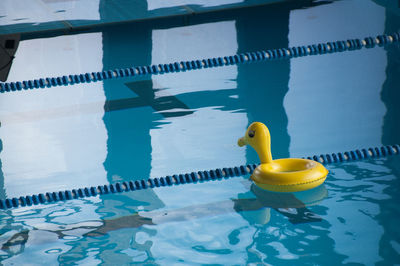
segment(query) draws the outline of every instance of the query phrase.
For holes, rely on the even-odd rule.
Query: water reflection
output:
[[[328,195],[328,191],[326,190],[325,185],[318,186],[318,187],[310,190],[298,192],[290,193],[276,193],[267,191],[262,189],[258,187],[254,184],[252,184],[251,190],[256,196],[259,201],[264,205],[273,208],[280,213],[288,218],[291,223],[294,224],[314,222],[319,222],[323,219],[310,211],[306,206],[313,206],[321,203],[322,200]]]
[[[231,8],[245,7],[251,5],[275,2],[280,2],[277,0],[250,1],[238,0],[220,0],[216,1],[196,0],[162,1],[157,0],[141,1],[111,1],[92,0],[58,1],[46,0],[38,2],[34,1],[22,2],[21,3],[11,0],[4,0],[0,2],[0,24],[8,26],[0,29],[0,33],[19,32],[28,32],[44,30],[63,30],[68,31],[77,27],[88,26],[109,23],[158,18],[163,17],[181,15],[191,16],[194,12],[198,13],[209,11],[221,10]],[[110,10],[106,13],[102,12],[104,10]]]
[[[155,116],[151,110],[140,112],[137,108],[125,111],[105,112],[103,120],[107,130],[107,155],[104,165],[109,182],[148,178],[150,174],[152,149],[151,144],[150,130],[155,126],[154,120]],[[103,69],[125,68],[133,65],[151,65],[152,39],[152,29],[148,27],[122,25],[108,30],[103,31]],[[104,218],[108,217],[129,215],[130,209],[126,208],[128,206],[134,210],[144,205],[150,210],[164,207],[163,203],[152,190],[136,192],[134,197],[125,194],[121,194],[111,199],[101,196],[103,202],[96,212],[107,214]],[[125,83],[117,85],[111,81],[105,81],[103,86],[105,95],[107,101],[127,98],[124,92],[129,90]],[[91,246],[98,241],[79,241],[79,245],[75,246],[67,253],[60,256],[61,261],[68,260],[70,256],[84,258],[85,254],[81,252],[82,248]],[[131,258],[125,254],[99,252],[98,257],[104,262],[118,261],[118,263],[130,262]],[[126,248],[132,237],[131,234],[117,236],[118,242],[113,250]],[[106,7],[106,1],[100,1],[100,19],[106,19],[112,15],[113,10]],[[152,80],[141,83],[146,91],[151,92],[153,88]],[[138,245],[147,254],[146,258],[151,258],[150,247],[146,245]],[[147,4],[137,6],[138,12],[147,10]],[[113,106],[106,103],[105,111]],[[133,236],[138,232],[134,229]],[[145,99],[140,98],[143,102]],[[121,208],[123,204],[125,208]]]
[[[13,214],[14,224],[25,224],[13,233],[7,232],[7,240],[3,242],[1,250],[11,257],[22,252],[31,252],[31,248],[47,250],[57,244],[64,252],[59,258],[62,262],[77,261],[90,257],[92,248],[97,247],[97,253],[112,256],[119,261],[128,261],[139,259],[132,256],[132,252],[139,252],[147,263],[155,258],[169,257],[177,250],[184,252],[196,242],[197,260],[209,253],[221,252],[224,246],[227,255],[238,252],[246,244],[248,255],[246,262],[259,261],[251,255],[255,253],[272,256],[264,261],[275,264],[290,259],[302,258],[302,262],[313,261],[319,264],[349,262],[392,261],[396,256],[390,246],[397,238],[398,232],[394,217],[399,217],[397,205],[399,194],[399,181],[394,174],[399,174],[399,169],[391,167],[398,164],[399,158],[393,157],[386,159],[343,164],[332,170],[333,175],[327,183],[330,193],[329,197],[324,185],[309,191],[292,193],[280,193],[264,191],[252,185],[249,192],[239,194],[237,198],[175,209],[168,208],[150,211],[138,211],[122,217],[107,217],[97,220],[91,220],[90,213],[95,210],[84,209],[84,204],[93,208],[93,203],[76,201],[51,205],[38,210],[27,210]],[[352,249],[342,250],[346,243],[359,243],[364,238],[365,242],[362,249]],[[382,246],[389,251],[376,256],[378,248]],[[209,242],[209,238],[220,243],[222,248],[217,248]],[[113,194],[102,201],[115,201]],[[217,184],[222,191],[227,181]],[[137,192],[125,193],[134,199]],[[168,242],[169,249],[160,251]],[[182,241],[184,231],[188,242]],[[116,251],[126,250],[122,255]],[[221,226],[220,230],[216,230],[215,225]],[[220,242],[228,238],[229,243]],[[28,245],[30,239],[36,240]],[[382,221],[378,226],[377,219]]]
[[[63,253],[57,257],[58,262],[83,261],[94,257],[104,263],[129,263],[133,260],[154,263],[156,258],[163,262],[163,258],[179,257],[192,258],[200,263],[208,263],[210,256],[216,256],[227,264],[255,262],[261,261],[279,264],[289,259],[301,258],[304,263],[339,264],[349,257],[358,262],[352,253],[347,251],[349,241],[366,232],[358,229],[359,225],[368,222],[368,228],[379,228],[372,232],[375,247],[368,246],[375,256],[384,221],[389,219],[387,215],[377,214],[376,207],[391,212],[396,211],[395,206],[386,196],[396,198],[398,186],[381,185],[393,182],[393,177],[378,178],[392,174],[399,175],[399,171],[388,170],[398,167],[394,160],[385,167],[370,169],[363,163],[358,167],[346,165],[334,169],[338,174],[327,184],[331,192],[326,200],[322,201],[327,195],[325,186],[318,187],[309,194],[273,193],[261,190],[254,186],[241,193],[231,187],[221,187],[215,191],[204,189],[197,196],[191,197],[195,189],[184,195],[200,202],[174,208],[164,202],[159,191],[148,190],[99,197],[99,203],[84,203],[76,201],[49,207],[51,213],[42,210],[35,214],[12,214],[12,219],[2,219],[2,225],[9,233],[2,235],[2,251],[8,254],[3,258],[16,257],[27,248],[45,250],[46,254]],[[210,91],[197,84],[200,89],[185,93],[166,91],[162,85],[155,85],[153,80],[118,82],[109,80],[104,82],[105,101],[103,121],[107,130],[107,157],[104,163],[108,182],[147,178],[151,175],[154,150],[160,148],[152,139],[151,131],[155,131],[161,125],[190,118],[202,125],[207,123],[209,117],[195,117],[201,110],[212,109],[211,118],[223,121],[238,118],[232,114],[238,112],[245,113],[248,121],[261,120],[269,124],[273,137],[274,153],[279,157],[289,156],[290,138],[287,131],[288,119],[282,102],[288,90],[290,66],[288,61],[276,61],[264,64],[240,65],[236,70],[225,68],[238,75],[235,81],[228,81],[230,86]],[[250,51],[287,46],[290,7],[275,6],[266,8],[261,7],[249,16],[241,16],[235,20],[239,52]],[[104,70],[152,63],[153,42],[151,28],[126,25],[108,29],[103,32],[103,66]],[[385,233],[382,238],[386,245],[396,240],[389,233]],[[387,88],[391,91],[396,87],[389,71]],[[395,122],[396,112],[388,112],[388,125]],[[247,162],[259,161],[256,155],[248,151]],[[215,200],[217,193],[228,193],[223,200]],[[392,223],[385,232],[398,232]],[[380,228],[374,221],[374,215],[382,220]],[[100,9],[101,16],[108,17],[107,10]],[[388,127],[384,127],[384,134],[392,132]],[[388,110],[396,109],[388,101]],[[353,181],[357,176],[370,177]],[[94,208],[84,210],[85,204]],[[44,242],[52,246],[41,247]],[[389,259],[394,256],[393,252],[388,255]],[[262,27],[266,24],[275,27]],[[59,249],[56,244],[64,245]],[[38,225],[38,219],[44,224]],[[13,225],[16,231],[10,231]],[[34,241],[40,239],[39,244]]]
[[[285,109],[289,118],[288,128],[292,143],[291,150],[292,156],[301,156],[305,154],[328,153],[340,149],[344,150],[375,145],[380,145],[385,107],[380,98],[380,90],[385,79],[386,53],[384,49],[377,47],[373,49],[363,49],[358,51],[321,55],[323,56],[295,58],[291,60],[291,67],[290,90],[285,99]],[[302,45],[308,43],[316,43],[334,40],[345,40],[349,38],[379,35],[383,33],[385,20],[385,10],[370,1],[356,1],[336,1],[332,5],[319,7],[312,10],[297,10],[291,13],[290,24],[290,46]],[[366,13],[370,19],[359,25],[355,23],[348,23],[349,19],[356,21],[362,20]],[[332,25],[342,30],[333,30]],[[350,133],[343,134],[344,129]]]
[[[21,231],[15,234],[10,238],[2,245],[1,250],[8,254],[12,256],[18,254],[22,253],[24,250],[25,245],[28,239],[29,230],[21,230]],[[4,256],[1,258],[4,259]]]
[[[104,166],[107,173],[107,179],[112,182],[122,178],[122,180],[128,180],[128,178],[144,178],[149,177],[151,161],[151,141],[149,133],[150,129],[154,126],[154,116],[151,111],[145,112],[135,113],[136,109],[131,109],[132,112],[105,112],[103,120],[107,130],[107,157],[104,163]],[[128,67],[133,65],[151,65],[152,38],[152,29],[148,27],[137,27],[129,25],[124,25],[103,31],[103,70]],[[120,83],[116,84],[111,81],[104,81],[104,90],[106,101],[126,98],[126,94],[128,90],[124,83]],[[106,8],[100,8],[100,13],[101,17],[107,17],[111,10]],[[152,83],[149,79],[146,84],[146,90],[152,90]],[[106,103],[105,110],[113,107]],[[102,0],[99,7],[103,7],[105,5]],[[147,7],[140,5],[140,8],[147,9]],[[129,96],[135,96],[131,91]],[[129,139],[134,141],[125,141]]]
[[[135,214],[113,219],[105,220],[101,226],[92,231],[84,235],[89,236],[97,236],[106,234],[112,231],[127,228],[134,228],[146,225],[158,225],[164,223],[179,222],[230,213],[234,211],[240,213],[253,212],[248,218],[245,215],[246,220],[252,220],[254,216],[254,211],[260,211],[264,213],[264,208],[273,208],[288,217],[290,222],[294,224],[301,223],[316,222],[320,222],[321,218],[309,211],[305,206],[310,206],[320,203],[327,195],[327,191],[323,185],[309,191],[294,193],[278,193],[266,191],[252,185],[251,191],[255,194],[240,195],[241,198],[205,204],[200,204],[169,211],[168,210],[162,211],[140,212]],[[264,224],[269,217],[263,217],[260,224]],[[251,198],[243,198],[248,195]]]
[[[386,113],[383,120],[382,135],[382,143],[386,145],[396,144],[400,142],[400,126],[398,122],[400,119],[400,107],[397,100],[400,99],[400,93],[398,89],[400,82],[400,67],[399,46],[385,47],[387,56],[386,79],[383,85],[381,93],[381,99],[385,105],[386,109]],[[396,239],[400,239],[400,234],[396,217],[400,217],[397,205],[400,200],[400,187],[399,178],[396,178],[389,184],[383,188],[383,193],[389,195],[380,206],[380,213],[376,215],[376,219],[383,228],[382,236],[380,238],[380,243],[388,248],[379,250],[379,256],[385,260],[400,260],[399,250],[400,244]],[[399,32],[400,28],[400,6],[390,1],[375,1],[386,7],[385,34],[389,34],[393,32]],[[397,160],[393,158],[389,158],[385,164],[389,165],[394,176],[400,177],[400,165]]]
[[[213,112],[213,119],[220,113],[222,120],[229,116],[235,118],[233,111],[246,112],[250,120],[265,121],[272,125],[271,130],[276,137],[274,141],[281,157],[287,155],[289,140],[286,128],[287,118],[283,107],[283,98],[288,89],[289,69],[289,61],[279,61],[263,65],[255,72],[255,65],[239,66],[236,82],[232,88],[211,91],[201,90],[179,95],[159,96],[160,88],[155,89],[153,81],[149,80],[124,83],[111,80],[104,81],[105,103],[103,121],[107,131],[107,156],[104,165],[109,183],[149,177],[152,163],[152,152],[157,146],[152,147],[150,131],[159,125],[162,118],[171,117],[178,118],[195,114],[193,110],[212,107],[223,112]],[[131,261],[129,254],[114,251],[129,249],[131,240],[140,238],[144,231],[148,236],[158,238],[156,229],[147,226],[178,222],[188,222],[206,217],[217,217],[248,212],[257,212],[263,223],[269,219],[268,200],[259,200],[252,198],[242,198],[178,209],[167,214],[155,211],[165,206],[163,202],[152,189],[128,194],[119,194],[112,197],[100,196],[101,202],[95,209],[87,212],[102,215],[101,226],[94,222],[80,222],[66,226],[57,225],[49,231],[61,239],[74,234],[85,237],[66,243],[72,248],[59,256],[59,261],[66,262],[72,258],[79,260],[88,257],[92,246],[102,246],[111,252],[99,252],[98,258],[107,263],[115,259],[119,262]],[[123,25],[104,30],[102,35],[103,43],[103,70],[128,67],[133,65],[150,65],[152,61],[152,28],[133,25]],[[261,7],[252,17],[239,17],[236,21],[238,52],[249,51],[287,46],[288,42],[287,38],[290,7]],[[299,206],[298,211],[288,205],[274,208],[280,213],[289,218],[289,221],[296,223],[305,219],[309,221],[320,221],[319,217],[314,217],[297,199],[293,199]],[[29,235],[37,235],[28,230],[11,237],[4,245],[4,251],[9,251],[11,247],[24,247],[29,239]],[[135,241],[134,248],[144,253],[147,260],[152,260],[152,251],[160,248],[151,241]],[[245,29],[250,28],[257,29],[260,21],[276,25],[261,33],[261,37]],[[236,238],[232,232],[236,230],[237,224],[231,223],[224,234]],[[183,109],[185,111],[169,113],[161,112],[162,117],[154,111],[167,111],[171,108]],[[109,17],[110,9],[100,8],[101,19]],[[238,222],[242,224],[252,218],[243,214]],[[50,218],[44,228],[36,225],[42,232],[53,223]],[[209,251],[213,248],[197,247],[198,250]],[[115,247],[108,247],[109,242],[118,242]],[[250,155],[247,160],[252,163],[255,159]],[[104,238],[91,238],[96,233]],[[129,230],[128,234],[121,233],[124,228]],[[140,212],[140,208],[145,208],[147,212]],[[270,88],[264,88],[265,84],[269,84]],[[103,245],[104,239],[109,241]],[[147,6],[141,6],[145,11]],[[102,0],[100,7],[105,4]]]
[[[240,198],[206,204],[200,204],[173,210],[156,210],[148,212],[140,212],[117,218],[106,218],[102,220],[84,221],[77,223],[61,224],[56,221],[60,218],[67,218],[69,212],[64,209],[63,205],[51,207],[46,213],[27,213],[26,218],[38,216],[45,216],[48,220],[45,224],[37,223],[32,225],[31,230],[24,229],[10,236],[6,242],[2,244],[1,250],[8,253],[17,254],[23,251],[30,235],[38,235],[37,231],[56,233],[58,239],[64,239],[67,244],[73,244],[72,249],[60,257],[61,261],[66,261],[74,254],[75,259],[84,258],[87,253],[83,252],[82,247],[99,246],[104,240],[116,235],[120,236],[124,229],[129,229],[129,237],[135,237],[135,234],[146,232],[155,237],[156,227],[166,223],[173,223],[192,222],[199,219],[209,219],[222,215],[227,216],[231,213],[237,212],[251,224],[257,224],[264,225],[270,218],[270,211],[266,208],[273,208],[279,212],[286,213],[289,221],[295,224],[301,223],[320,222],[320,218],[312,215],[306,207],[316,204],[324,199],[327,194],[325,187],[321,186],[310,191],[294,193],[283,193],[269,192],[252,186],[253,193],[243,194]],[[150,252],[150,245],[146,251],[145,245],[136,244],[136,248],[140,246],[142,251]],[[39,242],[56,242],[44,236]],[[73,212],[69,215],[79,215],[79,212]],[[131,192],[132,196],[137,192]],[[122,241],[118,240],[122,246]],[[248,195],[250,198],[243,197]]]
[[[216,6],[220,8],[222,6],[237,3],[243,2],[246,0],[226,0],[212,1],[212,2],[205,0],[185,0],[183,1],[179,1],[179,6],[180,5],[189,5],[189,7],[193,9],[193,7],[211,7]],[[161,0],[150,0],[149,2],[148,0],[149,10],[172,7],[176,7],[178,4],[176,1],[168,1],[168,2]],[[222,7],[225,8],[227,7]]]
[[[400,99],[400,91],[397,89],[400,84],[400,69],[399,46],[389,46],[384,49],[386,49],[387,56],[386,79],[383,85],[381,93],[381,98],[387,110],[384,119],[382,131],[382,144],[388,145],[400,143],[400,122],[400,107],[397,100]],[[386,10],[385,33],[388,34],[395,32],[399,32],[400,28],[400,17],[399,19],[400,11],[399,13],[400,7],[397,8],[398,15],[393,14],[391,9]]]
[[[247,115],[250,122],[257,121],[261,121],[267,124],[273,137],[272,148],[274,155],[280,157],[288,157],[290,139],[287,130],[288,119],[283,106],[283,99],[288,90],[288,86],[290,69],[290,61],[286,60],[282,60],[264,64],[238,65],[238,76],[237,80],[239,96],[245,105]],[[280,5],[273,8],[268,7],[259,9],[253,12],[251,16],[241,16],[236,21],[236,25],[238,37],[239,53],[253,51],[271,49],[281,47],[288,47],[289,17],[291,7],[287,5]],[[249,151],[248,156],[248,162],[258,161],[254,153]],[[258,29],[256,33],[250,32],[249,29]],[[273,25],[273,27],[266,27],[263,25]]]
[[[159,147],[153,146],[150,132],[161,123],[160,114],[153,111],[165,111],[172,107],[182,110],[178,112],[169,112],[176,118],[193,115],[193,110],[219,105],[221,110],[245,110],[250,120],[260,120],[272,125],[271,132],[275,137],[274,142],[281,152],[278,156],[288,156],[289,137],[287,133],[287,119],[283,106],[283,99],[288,89],[289,71],[289,61],[278,61],[271,64],[238,66],[236,98],[230,96],[235,94],[232,90],[198,91],[179,94],[179,99],[174,95],[166,96],[162,87],[154,89],[154,81],[149,80],[118,84],[112,81],[104,81],[104,89],[107,102],[104,110],[113,110],[113,112],[105,112],[103,120],[108,132],[107,148],[108,152],[104,165],[107,174],[107,178],[110,182],[130,180],[149,177],[154,158],[151,157]],[[97,235],[112,238],[119,237],[119,246],[114,249],[126,249],[130,239],[138,239],[145,229],[152,225],[161,225],[167,222],[185,222],[195,218],[199,219],[205,216],[216,216],[234,210],[256,211],[262,207],[261,202],[245,199],[241,199],[188,207],[167,213],[154,211],[163,207],[165,203],[151,190],[130,195],[126,194],[115,196],[111,199],[102,196],[103,204],[98,208],[98,213],[107,212],[103,226],[87,234],[87,237]],[[288,46],[288,31],[290,7],[282,7],[278,5],[259,8],[252,16],[241,16],[236,19],[236,31],[238,43],[238,52],[249,51]],[[150,65],[152,61],[152,29],[145,27],[133,27],[127,25],[103,31],[103,70],[127,67],[133,65]],[[295,211],[282,208],[275,208],[281,213],[288,217],[290,221],[300,222],[303,216],[309,221],[321,221],[303,208]],[[151,244],[156,241],[136,241],[135,247],[141,250],[147,259],[157,255],[158,244]],[[268,28],[257,36],[247,30],[258,26],[261,20],[266,25],[274,23],[274,27]],[[160,232],[150,228],[146,234],[157,239]],[[125,260],[125,255],[114,253],[110,256]],[[123,235],[119,232],[124,228],[129,229],[130,234]],[[139,206],[144,206],[149,213],[140,213]],[[127,214],[127,207],[138,213],[134,215]],[[100,10],[101,17],[107,17],[107,10]],[[103,260],[107,261],[105,254],[98,254]],[[274,79],[266,78],[262,73],[266,73]],[[82,248],[74,247],[71,254]],[[88,242],[100,240],[85,238]],[[70,256],[63,253],[62,258]],[[165,106],[163,99],[169,102]],[[198,114],[196,119],[203,119]],[[248,161],[255,161],[253,157]],[[244,106],[237,105],[241,102]],[[140,100],[134,100],[134,96]],[[265,88],[267,82],[269,87]]]
[[[176,97],[172,95],[165,95],[156,98],[155,95],[160,89],[152,89],[152,83],[149,79],[145,81],[127,83],[126,85],[134,92],[138,95],[138,97],[142,102],[144,106],[149,106],[154,109],[157,113],[162,115],[164,118],[171,117],[179,117],[187,115],[194,114],[187,105]]]
[[[330,217],[328,220],[334,230],[330,230],[329,236],[336,241],[336,251],[348,257],[343,262],[350,263],[375,264],[382,261],[389,261],[395,258],[380,251],[389,248],[390,244],[386,239],[385,234],[392,234],[396,232],[386,220],[398,216],[398,212],[389,213],[385,210],[397,196],[397,193],[393,194],[392,186],[396,186],[396,178],[392,173],[392,168],[389,163],[393,158],[388,159],[365,161],[364,162],[343,164],[339,167],[333,169],[331,177],[331,182],[329,191],[333,198],[326,201],[329,211],[337,213],[336,217]],[[346,246],[359,245],[356,243],[364,243],[362,248],[347,249]],[[379,221],[381,216],[385,221]]]

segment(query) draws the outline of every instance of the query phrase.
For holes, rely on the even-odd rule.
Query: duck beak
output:
[[[243,136],[242,138],[238,139],[238,143],[237,141],[238,145],[239,146],[241,147],[246,145],[247,144]]]

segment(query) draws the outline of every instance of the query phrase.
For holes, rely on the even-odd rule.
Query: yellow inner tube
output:
[[[267,190],[279,192],[294,192],[306,190],[319,186],[325,181],[328,171],[322,164],[311,160],[294,158],[272,160],[270,144],[270,134],[268,128],[263,124],[259,122],[254,122],[248,128],[244,137],[240,138],[238,141],[238,146],[250,145],[255,149],[261,161],[261,163],[254,171],[251,178],[257,186]]]

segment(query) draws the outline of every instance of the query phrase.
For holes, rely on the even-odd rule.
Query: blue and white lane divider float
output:
[[[123,69],[118,69],[96,72],[59,76],[12,82],[0,83],[0,93],[42,88],[48,88],[52,87],[95,82],[104,80],[153,74],[161,74],[224,66],[280,59],[287,59],[306,56],[357,50],[365,48],[372,48],[376,46],[385,46],[391,44],[395,44],[400,42],[400,33],[392,33],[394,34],[380,35],[373,37],[368,37],[361,39],[352,39],[287,48],[283,48],[243,53],[231,56],[217,57],[198,60],[185,61],[154,65],[131,67]]]
[[[0,209],[8,209],[42,204],[53,203],[57,202],[90,197],[101,195],[119,193],[158,187],[164,187],[190,183],[202,183],[208,181],[221,180],[244,175],[251,174],[258,164],[251,164],[212,170],[201,171],[183,174],[179,174],[165,177],[119,182],[112,184],[101,185],[54,192],[41,193],[32,195],[2,199],[0,201]],[[308,159],[314,160],[323,164],[337,163],[355,161],[371,158],[380,158],[400,154],[400,144],[364,149],[357,149],[351,151],[317,155],[306,157]]]

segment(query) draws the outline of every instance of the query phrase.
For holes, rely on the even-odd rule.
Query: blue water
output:
[[[236,143],[251,121],[262,121],[271,129],[273,158],[303,156],[400,143],[399,110],[399,46],[394,45],[347,52],[184,72],[155,76],[115,79],[101,82],[0,94],[0,198],[4,198],[211,169],[260,162],[252,148],[239,148]],[[308,192],[283,194],[260,191],[244,176],[228,180],[115,194],[10,210],[0,212],[0,259],[4,265],[43,264],[123,265],[132,263],[169,265],[208,264],[232,265],[259,264],[281,265],[394,264],[400,260],[399,229],[395,226],[399,216],[399,156],[328,165],[329,175],[324,185]],[[385,1],[352,0],[348,1],[320,1],[313,4],[281,4],[193,16],[182,24],[179,19],[116,25],[69,35],[42,35],[22,37],[7,82],[104,70],[229,55],[244,52],[371,36],[399,31],[398,7],[383,5]],[[98,9],[101,16],[107,17],[107,10]]]

